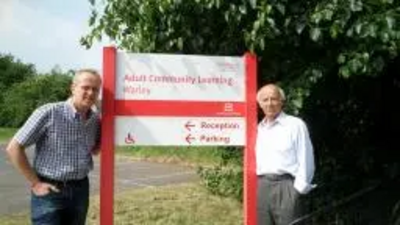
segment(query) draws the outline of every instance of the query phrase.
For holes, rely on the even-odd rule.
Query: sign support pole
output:
[[[246,78],[246,143],[244,151],[244,162],[243,166],[244,170],[243,176],[243,187],[244,209],[243,209],[245,225],[257,225],[256,210],[256,206],[257,202],[256,195],[257,188],[255,152],[255,147],[257,131],[257,104],[256,100],[257,78],[257,60],[256,55],[246,53],[244,57],[245,58]]]
[[[102,147],[101,156],[101,165],[100,169],[101,174],[100,179],[100,225],[113,225],[113,219],[114,175],[114,132],[115,110],[115,88],[116,66],[116,49],[113,47],[105,47],[103,50],[103,71],[102,116],[102,130],[101,149]]]

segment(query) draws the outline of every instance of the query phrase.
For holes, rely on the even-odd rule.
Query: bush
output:
[[[202,179],[202,184],[213,194],[224,197],[230,197],[242,202],[243,187],[242,182],[243,184],[243,171],[241,167],[225,167],[217,166],[213,168],[208,168],[200,167],[198,171],[199,174]]]
[[[33,111],[38,107],[46,103],[64,100],[69,96],[69,87],[71,80],[71,76],[58,74],[56,75],[44,75],[36,76],[20,83],[13,85],[4,95],[4,100],[2,109],[0,112],[0,126],[13,127],[17,127],[21,126]]]
[[[242,165],[243,159],[243,152],[241,149],[233,147],[227,147],[223,148],[218,148],[219,156],[222,159],[219,164],[211,168],[199,167],[198,172],[199,175],[202,180],[202,184],[213,194],[224,197],[230,197],[242,202],[243,190],[243,169]]]

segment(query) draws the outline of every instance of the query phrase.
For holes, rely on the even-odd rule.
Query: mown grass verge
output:
[[[242,207],[240,203],[230,198],[224,198],[209,194],[210,193],[197,183],[182,184],[159,187],[146,188],[122,192],[115,195],[114,208],[114,224],[119,225],[141,224],[146,225],[186,225],[190,224],[203,225],[239,225],[243,223]],[[27,213],[13,215],[0,217],[0,224],[7,225],[20,225],[29,224],[29,214]],[[91,200],[91,205],[89,210],[87,224],[92,225],[98,225],[100,221],[99,206],[99,196],[93,196]]]
[[[175,147],[174,146],[166,147],[157,147],[151,146],[149,147],[143,146],[139,147],[120,147],[116,148],[116,152],[118,156],[122,156],[144,160],[148,160],[160,162],[165,163],[175,163],[183,165],[194,166],[205,166],[216,165],[220,163],[221,159],[220,155],[222,151],[216,147],[195,147],[187,146],[183,147],[179,146]]]

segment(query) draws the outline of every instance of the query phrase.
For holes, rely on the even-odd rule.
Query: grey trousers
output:
[[[257,186],[257,225],[288,225],[300,216],[300,194],[294,189],[293,184],[293,178],[289,175],[280,176],[274,175],[266,175],[258,177]]]

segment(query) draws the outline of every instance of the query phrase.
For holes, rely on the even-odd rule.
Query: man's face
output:
[[[273,119],[281,112],[283,104],[280,94],[278,90],[275,86],[267,86],[262,89],[261,89],[258,101],[260,107],[263,111],[267,119]]]
[[[99,77],[93,74],[85,72],[85,73],[80,74],[76,82],[72,84],[71,88],[72,94],[73,103],[78,110],[88,110],[97,101],[100,89],[101,83],[101,81]]]

